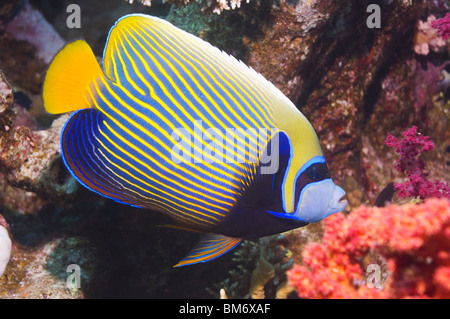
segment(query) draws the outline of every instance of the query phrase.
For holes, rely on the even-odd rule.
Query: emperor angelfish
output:
[[[130,14],[119,19],[110,31],[103,54],[103,71],[86,41],[78,40],[68,44],[55,56],[47,72],[43,88],[43,99],[46,110],[53,114],[74,111],[61,133],[61,151],[64,162],[71,174],[86,188],[121,203],[162,212],[172,218],[175,227],[205,233],[204,239],[174,267],[209,261],[231,250],[243,240],[275,234],[316,222],[346,208],[345,191],[332,182],[315,130],[304,116],[287,97],[261,75],[238,60],[197,37],[182,30],[159,18],[140,14]]]

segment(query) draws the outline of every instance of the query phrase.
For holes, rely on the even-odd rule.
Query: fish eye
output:
[[[330,175],[327,167],[326,164],[320,163],[322,164],[315,164],[310,166],[305,172],[305,174],[310,181],[318,181],[330,177]]]
[[[319,172],[316,166],[312,166],[306,170],[306,174],[309,179],[313,181],[318,180],[319,178]]]

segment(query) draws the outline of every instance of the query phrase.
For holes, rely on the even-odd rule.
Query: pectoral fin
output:
[[[177,264],[173,267],[178,267],[195,264],[197,263],[210,261],[230,251],[238,245],[242,241],[238,238],[227,237],[222,235],[214,234],[207,234],[188,255]]]

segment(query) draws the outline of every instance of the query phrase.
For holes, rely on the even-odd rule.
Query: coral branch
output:
[[[431,22],[431,25],[435,30],[436,28],[441,35],[444,40],[450,39],[450,13],[447,13],[445,17]]]
[[[434,144],[428,136],[424,136],[417,132],[417,127],[413,126],[401,134],[405,137],[399,140],[389,133],[386,139],[385,144],[390,147],[394,148],[395,151],[400,154],[400,158],[394,167],[400,172],[407,175],[410,180],[403,183],[394,183],[395,190],[399,191],[398,196],[403,198],[408,197],[417,197],[423,200],[424,198],[433,197],[442,198],[440,197],[450,198],[450,187],[447,183],[436,180],[433,182],[427,180],[426,164],[421,155],[434,149]]]

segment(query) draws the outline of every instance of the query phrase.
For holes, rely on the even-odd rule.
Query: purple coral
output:
[[[431,22],[431,25],[435,30],[436,28],[441,35],[444,40],[450,39],[450,13],[447,13],[445,17]]]
[[[425,172],[426,166],[424,159],[420,157],[421,153],[425,153],[434,149],[434,144],[429,137],[417,133],[417,127],[413,126],[401,134],[405,137],[399,140],[389,133],[386,139],[385,144],[390,147],[394,148],[396,152],[400,154],[400,158],[396,163],[395,168],[408,176],[409,180],[404,183],[394,183],[395,190],[399,191],[398,197],[418,197],[422,200],[429,197],[446,198],[450,198],[450,188],[448,184],[437,180],[433,182],[427,180],[428,173]]]

